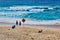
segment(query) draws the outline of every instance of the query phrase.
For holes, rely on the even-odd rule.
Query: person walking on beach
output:
[[[16,25],[18,25],[18,20],[16,20]]]
[[[20,27],[21,25],[21,20],[19,23]]]
[[[22,21],[23,23],[23,28],[24,26],[24,22],[26,21],[23,17]]]
[[[13,29],[17,26],[13,25],[12,28]]]

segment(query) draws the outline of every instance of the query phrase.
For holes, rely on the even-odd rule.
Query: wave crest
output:
[[[46,10],[60,10],[60,7],[56,7],[44,6],[12,6],[10,7],[0,7],[0,11],[22,11],[35,12],[42,12]]]

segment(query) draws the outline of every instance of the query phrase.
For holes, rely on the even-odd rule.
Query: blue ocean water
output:
[[[57,7],[53,6],[55,7],[42,6],[15,6],[11,7],[1,7],[0,10],[0,17],[4,17],[17,18],[28,18],[26,19],[30,18],[28,19],[39,20],[55,20],[60,19],[60,7]]]
[[[60,0],[1,0],[0,3],[0,18],[10,18],[14,19],[12,18],[20,19],[24,18],[28,20],[31,20],[30,22],[34,23],[32,21],[37,21],[42,24],[45,24],[43,23],[47,24],[52,22],[55,23],[60,23],[59,20],[60,22]],[[27,21],[27,23],[28,23],[28,22]]]
[[[0,6],[8,6],[19,5],[32,6],[40,6],[42,5],[45,6],[43,5],[48,6],[53,6],[60,5],[60,0],[0,0]]]

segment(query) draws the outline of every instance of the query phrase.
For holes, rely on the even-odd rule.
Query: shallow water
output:
[[[21,21],[23,17],[24,18],[26,19],[25,25],[26,24],[45,24],[43,25],[52,24],[56,24],[56,23],[60,24],[60,6],[11,6],[9,7],[0,7],[0,21],[3,22],[11,22],[15,23],[16,19],[17,20]]]

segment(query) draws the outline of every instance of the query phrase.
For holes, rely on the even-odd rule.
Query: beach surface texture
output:
[[[49,28],[39,27],[35,26],[37,27],[29,26],[24,27],[22,26],[16,26],[13,30],[11,27],[5,26],[0,26],[0,40],[60,40],[60,28]]]

